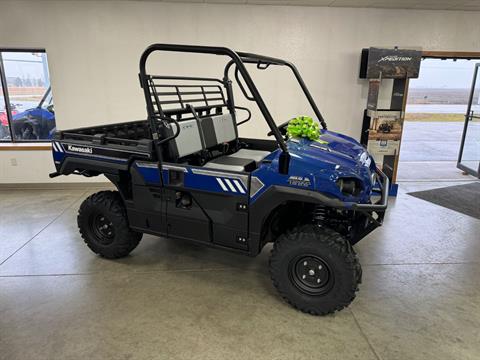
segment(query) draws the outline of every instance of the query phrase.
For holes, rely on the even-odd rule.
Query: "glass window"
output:
[[[4,109],[5,117],[6,131],[2,131],[0,140],[9,140],[13,134],[13,141],[39,141],[51,139],[56,128],[52,94],[50,84],[47,57],[46,53],[42,51],[1,51],[2,67],[4,80],[7,85],[7,91],[2,91],[3,96],[8,98],[10,106],[10,113]]]

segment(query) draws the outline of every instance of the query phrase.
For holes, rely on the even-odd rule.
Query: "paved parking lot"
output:
[[[463,175],[461,170],[457,169],[456,165],[462,137],[464,122],[428,122],[406,121],[404,125],[400,155],[400,161],[398,175],[398,181],[413,180],[472,180],[473,178],[469,176]],[[468,160],[476,160],[480,159],[480,123],[471,123],[468,141],[466,142],[464,154]]]

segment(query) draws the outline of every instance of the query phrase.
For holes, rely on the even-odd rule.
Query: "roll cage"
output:
[[[225,47],[219,47],[171,44],[153,44],[144,51],[140,60],[140,83],[145,95],[149,126],[155,145],[158,158],[161,159],[160,145],[173,139],[179,135],[180,129],[178,121],[180,114],[190,113],[198,119],[198,113],[203,111],[208,112],[212,109],[224,106],[228,108],[231,114],[235,117],[235,109],[247,110],[249,114],[248,119],[236,124],[239,125],[249,120],[251,113],[247,108],[235,106],[231,81],[229,75],[231,68],[235,65],[234,76],[245,98],[256,103],[282,151],[279,161],[279,171],[287,174],[290,156],[284,139],[262,97],[244,64],[256,64],[257,69],[266,70],[270,65],[287,66],[293,73],[322,127],[326,129],[326,123],[299,72],[293,64],[285,60],[244,52],[237,52]],[[176,76],[156,76],[148,75],[146,71],[146,63],[149,56],[155,51],[207,54],[226,56],[231,59],[225,67],[223,80],[211,78]],[[164,85],[156,84],[156,80],[205,81],[210,85]],[[159,132],[158,121],[176,124],[176,132],[172,135],[162,138]],[[175,100],[161,101],[158,95],[177,95]],[[174,103],[181,106],[173,111],[164,109],[162,105],[168,105]],[[223,85],[226,90],[226,98],[222,91],[216,92],[214,83]],[[182,101],[182,95],[202,96],[198,98]],[[169,87],[174,90],[158,92],[156,88]],[[199,107],[192,106],[196,101],[205,104]],[[239,76],[241,75],[250,94],[249,95]],[[184,91],[185,87],[193,88],[197,91]],[[217,104],[211,105],[212,100]]]

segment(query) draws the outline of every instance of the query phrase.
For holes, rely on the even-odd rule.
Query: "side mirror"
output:
[[[47,107],[47,111],[52,112],[50,113],[54,114],[54,105],[52,104]]]

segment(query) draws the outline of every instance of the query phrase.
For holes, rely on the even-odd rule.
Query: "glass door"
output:
[[[465,118],[465,122],[457,166],[460,169],[476,177],[480,177],[480,70],[479,72],[480,64],[477,64],[475,67],[473,80]]]

